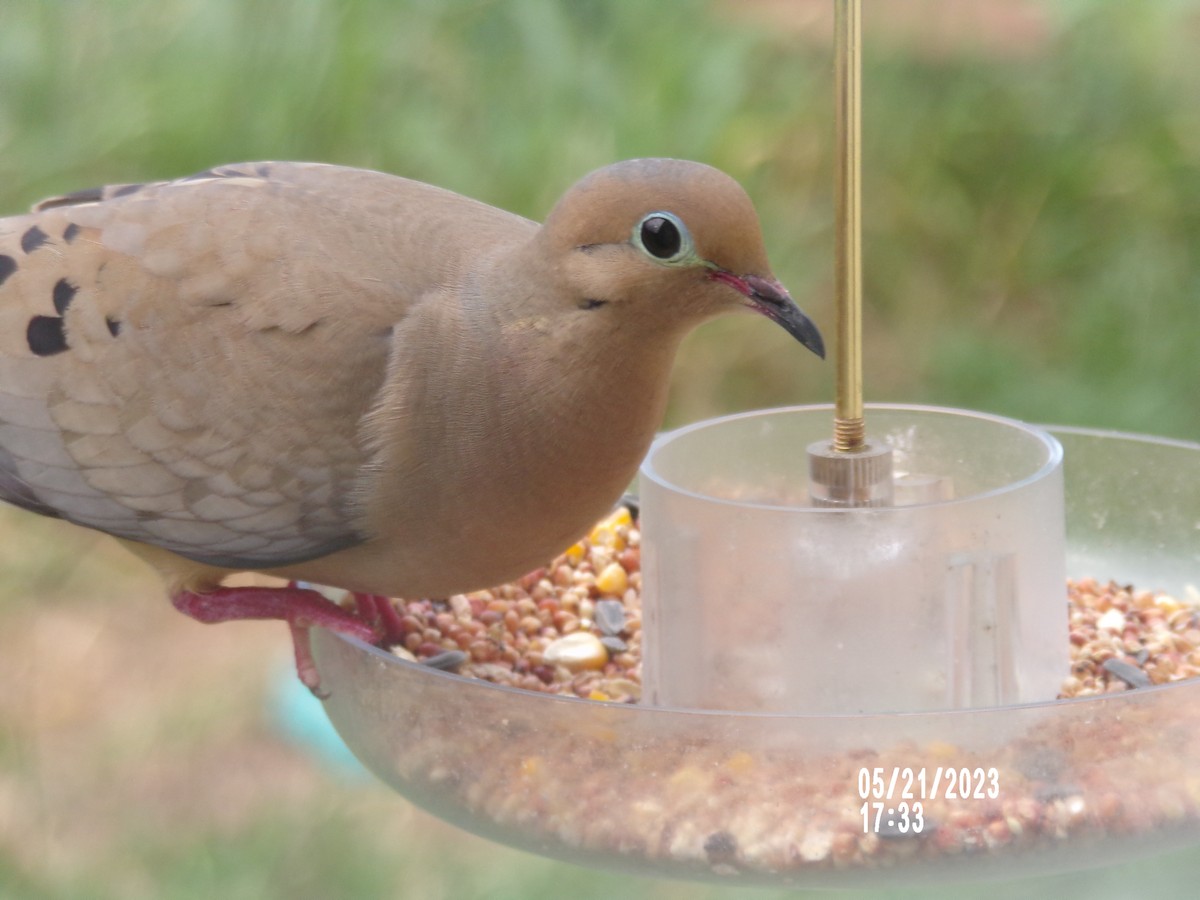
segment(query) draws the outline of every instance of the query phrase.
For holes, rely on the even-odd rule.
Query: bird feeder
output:
[[[838,0],[838,383],[836,404],[749,413],[700,423],[660,437],[642,468],[644,698],[635,705],[562,698],[466,679],[399,659],[364,643],[321,631],[314,638],[328,715],[351,749],[378,776],[413,802],[469,831],[530,851],[586,865],[654,876],[747,884],[851,887],[998,878],[1104,865],[1200,841],[1200,680],[1070,700],[1055,700],[1068,669],[1065,579],[1108,576],[1185,598],[1200,572],[1200,445],[1111,432],[1035,426],[967,410],[863,404],[859,368],[858,2]]]

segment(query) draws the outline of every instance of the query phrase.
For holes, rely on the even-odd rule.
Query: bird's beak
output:
[[[709,277],[728,284],[748,298],[748,306],[780,325],[805,347],[824,360],[825,354],[824,344],[820,332],[808,316],[801,311],[782,284],[775,280],[753,275],[739,276],[716,268]]]

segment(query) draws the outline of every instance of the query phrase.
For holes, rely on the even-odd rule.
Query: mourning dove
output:
[[[753,204],[737,183],[714,168],[691,162],[647,158],[609,165],[583,178],[561,198],[543,225],[436,187],[376,172],[321,164],[261,163],[220,167],[175,181],[99,188],[45,200],[28,215],[0,220],[0,500],[114,535],[161,571],[176,607],[202,621],[281,617],[292,627],[300,676],[314,690],[319,680],[308,647],[308,628],[317,624],[368,640],[380,637],[383,595],[437,597],[511,581],[560,552],[606,512],[628,486],[662,419],[672,358],[686,332],[719,314],[747,309],[762,313],[822,357],[821,335],[770,272]],[[310,589],[219,587],[225,575],[248,570],[356,592],[359,609],[343,609]]]

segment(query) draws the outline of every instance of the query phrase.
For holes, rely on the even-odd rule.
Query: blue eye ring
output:
[[[632,234],[632,243],[640,250],[656,263],[673,266],[691,264],[697,261],[693,240],[687,228],[679,217],[667,211],[655,211],[643,216],[634,227]]]

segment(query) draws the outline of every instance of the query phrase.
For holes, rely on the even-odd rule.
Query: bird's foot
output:
[[[376,598],[372,595],[355,595],[359,613],[344,609],[316,591],[291,585],[285,588],[251,587],[222,587],[208,593],[181,591],[172,598],[173,605],[189,617],[206,624],[245,619],[278,619],[287,622],[292,634],[298,678],[320,699],[324,699],[310,641],[310,628],[317,626],[375,644],[392,631],[384,613],[384,606],[395,612],[386,598]],[[369,614],[366,621],[360,617],[361,612]]]
[[[398,611],[390,598],[385,595],[352,593],[360,619],[373,625],[377,634],[377,642],[384,646],[402,644],[406,635],[406,631]]]

